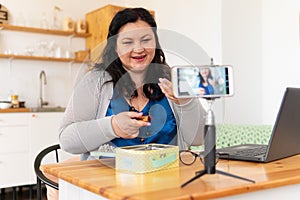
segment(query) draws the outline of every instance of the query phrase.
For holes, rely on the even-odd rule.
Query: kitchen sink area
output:
[[[39,102],[38,107],[32,107],[30,108],[30,112],[63,112],[65,111],[65,107],[58,106],[54,107],[53,106],[49,106],[49,102],[47,101],[43,98],[44,94],[44,87],[47,83],[47,78],[46,73],[43,69],[39,74]]]
[[[55,107],[34,107],[30,108],[30,112],[63,112],[65,111],[65,107],[62,107],[59,106]]]

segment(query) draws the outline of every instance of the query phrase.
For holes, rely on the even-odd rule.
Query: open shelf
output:
[[[0,54],[0,58],[17,59],[29,60],[33,60],[50,61],[67,62],[77,62],[79,63],[84,61],[79,61],[75,59],[71,58],[60,58],[50,57],[34,56],[21,55],[7,54]]]
[[[90,36],[92,35],[88,33],[78,33],[71,31],[56,30],[46,29],[37,28],[29,27],[18,26],[6,24],[0,24],[0,30],[10,30],[14,31],[27,32],[43,34],[48,34],[64,36],[70,36],[86,38]]]

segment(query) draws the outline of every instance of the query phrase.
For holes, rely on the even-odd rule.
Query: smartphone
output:
[[[175,97],[180,98],[205,97],[203,98],[216,97],[222,97],[231,96],[234,94],[233,81],[233,70],[231,65],[200,65],[198,66],[186,65],[184,66],[173,66],[171,71],[171,75],[173,87],[173,90]]]

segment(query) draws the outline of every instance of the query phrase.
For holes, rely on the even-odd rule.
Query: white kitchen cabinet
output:
[[[28,166],[29,156],[30,151],[29,148],[29,120],[29,116],[27,113],[23,114],[20,113],[16,114],[0,114],[0,178],[0,188],[3,188],[13,186],[16,184],[21,185],[26,184],[29,178],[29,174],[30,166]]]
[[[39,112],[35,113],[29,113],[31,114],[30,119],[30,130],[29,132],[31,140],[30,141],[30,157],[31,165],[30,180],[32,183],[36,183],[36,179],[34,171],[33,164],[35,158],[40,151],[49,146],[58,143],[58,129],[62,119],[63,113],[59,112]]]
[[[43,149],[50,145],[58,143],[58,130],[63,114],[62,112],[47,112],[29,113],[18,113],[0,114],[0,184],[0,188],[32,184],[36,184],[36,179],[33,166],[36,155]]]
[[[0,178],[1,176],[0,183],[0,188],[5,188],[14,186],[32,184],[32,182],[29,182],[29,174],[30,166],[28,165],[29,155],[27,152],[26,153],[2,154],[0,154]]]

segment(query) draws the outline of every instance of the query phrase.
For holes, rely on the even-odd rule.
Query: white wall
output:
[[[262,113],[263,123],[274,123],[277,112],[284,92],[286,87],[300,87],[300,35],[299,31],[300,27],[300,0],[289,0],[285,1],[281,0],[264,0],[262,6],[263,13],[262,28],[263,53],[262,88],[263,92],[262,97]]]
[[[222,26],[223,62],[233,64],[235,71],[235,83],[236,93],[234,97],[226,100],[226,121],[230,123],[263,124],[274,124],[275,120],[285,88],[289,86],[300,87],[300,58],[299,23],[300,0],[290,0],[286,1],[280,0],[243,0],[239,1],[231,0],[222,1]]]
[[[234,83],[235,93],[233,97],[226,99],[226,122],[231,123],[259,124],[262,120],[261,110],[262,110],[261,102],[262,90],[261,86],[262,82],[262,40],[261,35],[262,17],[261,0],[243,0],[239,1],[233,0],[223,1],[222,10],[222,43],[223,63],[232,64],[234,69]]]
[[[81,66],[78,64],[73,64],[57,62],[47,62],[24,60],[16,60],[0,59],[0,100],[7,99],[10,93],[13,92],[19,94],[21,100],[26,100],[26,107],[37,106],[39,94],[39,74],[42,69],[46,71],[48,85],[45,86],[45,100],[49,101],[50,105],[58,105],[62,106],[66,105],[68,96],[70,95],[71,89],[75,79],[75,75]],[[12,1],[4,0],[0,2],[10,10],[11,23],[19,25],[22,23],[26,26],[35,27],[39,27],[42,16],[45,12],[49,25],[52,24],[53,9],[54,5],[59,5],[63,10],[60,19],[64,18],[64,16],[74,16],[74,19],[79,19],[85,16],[83,13],[72,14],[70,8],[78,7],[79,0],[76,6],[70,2],[69,5],[60,5],[65,1],[54,1],[50,0],[40,1],[35,0],[19,1]],[[64,49],[62,50],[66,50],[68,45],[68,37],[27,33],[8,31],[0,31],[0,51],[3,53],[9,49],[12,52],[18,54],[24,54],[25,48],[36,48],[38,42],[43,41],[49,42],[53,41]],[[85,49],[85,40],[80,38],[78,39],[72,39],[72,47],[73,51]]]
[[[158,25],[160,29],[167,29],[186,36],[198,45],[203,47],[216,61],[221,62],[221,46],[220,0],[193,0],[186,4],[186,1],[180,0],[173,1],[169,0],[165,1],[153,0],[154,1],[142,0],[109,0],[89,0],[85,1],[77,0],[53,0],[36,1],[38,0],[14,1],[4,0],[0,2],[7,7],[12,14],[11,23],[14,24],[22,22],[27,26],[39,27],[43,14],[47,17],[49,24],[53,22],[54,5],[59,6],[62,10],[59,15],[61,20],[66,17],[72,17],[73,20],[82,19],[86,13],[108,4],[112,4],[124,6],[141,6],[155,11]],[[53,105],[65,106],[76,79],[76,74],[81,72],[85,67],[78,64],[74,64],[55,62],[27,61],[23,60],[13,60],[10,65],[9,59],[0,59],[0,99],[6,99],[11,91],[18,93],[21,100],[25,100],[27,106],[37,106],[39,91],[39,81],[38,76],[41,69],[46,71],[48,83],[45,88],[45,99]],[[25,33],[6,31],[0,31],[0,53],[8,49],[17,53],[24,53],[24,49],[28,47],[35,46],[38,41],[54,41],[64,49],[68,49],[68,38],[66,37]],[[72,51],[84,49],[85,45],[84,39],[72,39]],[[183,61],[171,54],[167,55],[167,60],[170,65],[177,64]],[[20,16],[23,16],[24,20],[20,20]],[[172,9],[169,7],[172,3]]]
[[[167,29],[183,35],[190,39],[203,48],[209,56],[214,58],[216,64],[232,64],[235,71],[235,97],[224,99],[226,108],[225,121],[229,123],[264,124],[270,124],[274,122],[285,86],[300,86],[300,65],[299,18],[300,4],[299,0],[218,0],[151,0],[88,0],[84,1],[78,0],[32,0],[18,1],[2,0],[1,3],[5,5],[14,15],[13,21],[16,21],[16,16],[23,15],[30,26],[38,26],[43,12],[51,19],[53,5],[59,5],[63,10],[61,17],[70,16],[74,19],[84,18],[86,13],[108,4],[112,4],[124,6],[142,6],[155,11],[158,25],[160,29]],[[30,105],[36,105],[38,96],[38,73],[44,68],[48,76],[48,82],[45,99],[56,105],[66,105],[69,96],[78,71],[85,67],[75,64],[71,66],[67,63],[13,60],[10,68],[8,59],[0,59],[0,98],[6,98],[10,90],[15,90]],[[68,40],[63,37],[45,36],[22,33],[8,33],[0,31],[0,52],[8,48],[19,50],[45,37],[50,40],[56,39],[62,46],[66,46]],[[185,61],[168,52],[167,59],[170,65],[179,64]],[[71,44],[74,50],[84,48],[84,39],[74,39]]]
[[[183,35],[190,39],[200,46],[207,53],[209,57],[213,57],[216,63],[220,63],[222,61],[221,44],[221,0],[192,0],[188,1],[178,0],[165,0],[163,1],[157,0],[153,2],[155,2],[156,8],[154,9],[156,12],[157,21],[159,28],[171,30]],[[170,60],[170,65],[175,65],[179,63],[173,63]],[[198,63],[201,64],[210,64],[208,63]]]
[[[47,77],[47,84],[45,87],[44,99],[48,101],[53,106],[65,106],[70,95],[78,73],[81,73],[86,67],[85,65],[60,62],[49,62],[22,60],[16,60],[0,59],[0,100],[6,100],[11,93],[15,93],[19,94],[21,100],[26,100],[26,107],[33,107],[38,105],[39,89],[39,74],[41,70],[45,70]],[[118,1],[84,1],[76,0],[72,1],[54,0],[45,0],[41,1],[35,0],[16,1],[2,0],[1,4],[6,6],[11,14],[10,19],[11,24],[28,26],[33,27],[40,27],[41,21],[45,15],[50,28],[53,23],[54,6],[59,6],[62,10],[58,15],[60,22],[66,17],[72,17],[73,20],[84,19],[86,13],[109,3],[113,3]],[[62,52],[67,50],[70,41],[68,37],[27,33],[8,31],[0,31],[0,52],[2,53],[8,50],[17,54],[24,54],[26,48],[36,48],[38,43],[42,41],[50,42],[53,41],[62,48]],[[71,48],[73,52],[85,49],[85,39],[79,38],[73,38],[71,41]]]

